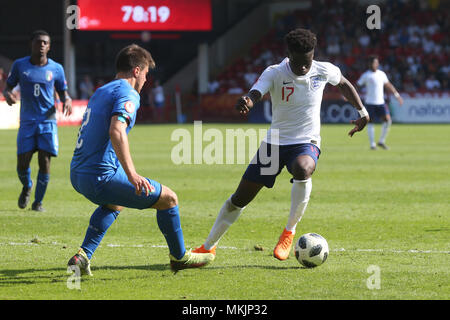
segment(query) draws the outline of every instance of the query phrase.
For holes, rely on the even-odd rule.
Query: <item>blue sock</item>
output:
[[[23,171],[19,171],[19,169],[17,169],[17,171],[19,179],[25,188],[29,188],[28,189],[32,187],[31,172],[31,168],[29,168]]]
[[[50,175],[48,174],[43,173],[39,171],[38,173],[36,186],[35,191],[35,203],[42,203],[47,187],[50,177]]]
[[[163,210],[157,210],[156,216],[158,225],[165,238],[169,248],[171,255],[178,259],[182,258],[186,252],[184,243],[184,239],[180,221],[179,210],[178,206],[169,209]]]
[[[99,206],[94,212],[91,217],[89,226],[86,232],[85,238],[81,247],[85,252],[90,260],[96,249],[99,245],[106,232],[108,229],[116,219],[120,211],[114,211],[105,207]]]

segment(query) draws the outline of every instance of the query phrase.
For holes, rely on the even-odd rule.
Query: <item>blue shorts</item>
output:
[[[57,156],[59,147],[58,140],[57,125],[56,120],[45,120],[41,122],[28,121],[20,123],[17,138],[17,154],[19,155],[31,151],[41,150],[46,151],[53,156]]]
[[[263,184],[268,188],[272,188],[277,177],[285,166],[291,173],[291,165],[296,158],[301,155],[309,155],[315,161],[316,165],[321,152],[319,148],[315,145],[310,143],[289,145],[282,145],[278,146],[278,158],[273,152],[272,145],[262,142],[262,143],[257,153],[247,168],[242,178],[254,182]]]
[[[369,114],[369,116],[372,122],[380,121],[382,117],[387,117],[385,116],[390,115],[390,112],[388,107],[386,104],[376,105],[367,104],[365,106]]]
[[[161,183],[146,178],[155,189],[147,197],[143,191],[139,196],[135,192],[135,188],[129,181],[122,167],[120,165],[115,174],[102,176],[90,174],[82,174],[71,171],[71,182],[74,188],[92,202],[99,205],[116,205],[129,208],[142,209],[146,209],[152,207],[159,199],[161,192]]]
[[[158,108],[163,108],[164,106],[164,101],[158,102],[155,101],[154,104],[155,107]]]

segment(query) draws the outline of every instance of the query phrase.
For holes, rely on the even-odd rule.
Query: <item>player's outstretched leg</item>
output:
[[[197,268],[205,266],[214,260],[214,255],[210,253],[196,253],[185,249],[183,233],[181,227],[180,217],[179,213],[178,200],[176,194],[170,189],[162,185],[161,195],[156,204],[151,207],[157,209],[157,222],[159,227],[165,238],[169,248],[169,256],[171,269],[176,273],[180,270],[190,268]]]
[[[108,229],[116,219],[122,208],[118,206],[113,206],[109,207],[105,206],[99,206],[92,215],[90,219],[89,226],[86,232],[85,238],[79,250],[68,262],[68,266],[77,266],[80,268],[81,274],[92,275],[90,268],[90,259],[99,245],[105,234]]]
[[[225,202],[221,208],[214,224],[205,242],[201,247],[194,249],[194,252],[201,253],[210,253],[214,255],[216,254],[216,248],[219,241],[229,228],[237,219],[243,211],[245,207],[239,207],[233,204],[231,196]]]
[[[242,179],[235,193],[229,198],[225,202],[221,208],[214,224],[204,244],[200,247],[193,250],[194,252],[203,253],[209,253],[216,254],[216,248],[220,240],[230,227],[238,218],[244,210],[246,205],[252,201],[264,185],[243,179]]]

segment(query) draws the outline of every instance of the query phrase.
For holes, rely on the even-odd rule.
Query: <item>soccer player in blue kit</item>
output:
[[[50,47],[50,37],[48,33],[42,30],[38,30],[32,33],[31,42],[31,55],[14,61],[6,83],[4,94],[6,101],[10,106],[18,102],[13,90],[16,85],[20,85],[21,106],[20,111],[20,125],[17,138],[17,172],[23,187],[18,200],[18,207],[25,209],[30,199],[32,186],[30,163],[33,155],[38,150],[38,157],[39,169],[35,191],[35,200],[32,204],[32,210],[39,211],[45,211],[41,205],[49,182],[51,156],[58,156],[58,143],[56,113],[54,94],[56,90],[63,104],[63,111],[66,115],[70,115],[72,111],[72,103],[67,91],[67,87],[63,67],[58,63],[47,57]]]
[[[182,269],[201,267],[214,260],[214,255],[209,253],[194,253],[185,249],[180,220],[177,196],[172,190],[156,181],[141,176],[136,172],[129,149],[128,134],[135,123],[137,111],[140,105],[140,92],[146,80],[148,71],[156,66],[150,52],[134,44],[121,49],[116,58],[116,79],[96,90],[89,102],[83,118],[71,164],[71,181],[74,188],[98,206],[91,217],[84,240],[79,250],[68,262],[68,266],[79,267],[82,274],[92,275],[90,268],[90,260],[105,234],[124,207],[143,209],[153,208],[157,210],[156,216],[158,225],[166,240],[170,252],[169,256],[171,269],[175,272]]]

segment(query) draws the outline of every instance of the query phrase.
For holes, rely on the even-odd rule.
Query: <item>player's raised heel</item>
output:
[[[24,209],[28,204],[30,200],[31,196],[31,188],[27,188],[23,187],[20,195],[18,200],[18,204],[19,208]]]
[[[180,270],[190,268],[199,268],[205,266],[214,260],[215,256],[211,253],[195,253],[190,250],[185,252],[185,254],[181,259],[177,259],[170,254],[169,253],[171,270],[176,273]]]
[[[209,250],[205,249],[204,245],[203,245],[200,247],[196,248],[191,251],[194,253],[210,253],[214,255],[215,257],[216,253],[216,248],[215,246],[213,247]]]
[[[275,258],[282,261],[288,259],[291,250],[294,237],[294,233],[285,229],[284,229],[275,248],[274,249],[273,253]]]
[[[93,275],[90,268],[90,261],[82,248],[80,248],[76,254],[68,261],[68,266],[75,266],[79,268],[80,270],[81,275],[84,275],[93,276]]]

